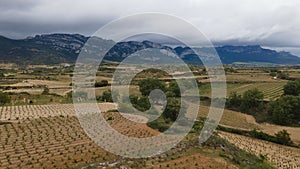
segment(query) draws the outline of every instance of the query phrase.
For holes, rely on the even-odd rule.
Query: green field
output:
[[[243,84],[239,83],[231,83],[227,84],[227,96],[229,96],[231,92],[232,92],[236,91],[238,94],[242,94],[247,90],[256,88],[264,93],[264,96],[265,100],[274,100],[280,97],[283,93],[283,86],[287,83],[285,82],[261,82],[257,83],[247,83]],[[211,93],[209,84],[205,84],[199,87],[200,93],[200,95],[210,97]]]

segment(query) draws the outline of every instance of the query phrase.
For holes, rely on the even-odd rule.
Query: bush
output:
[[[272,117],[272,121],[277,124],[284,125],[290,125],[294,123],[297,123],[300,119],[300,113],[297,112],[300,110],[300,96],[284,96],[272,102],[271,101],[268,112],[270,113]]]
[[[110,85],[109,84],[107,80],[101,80],[100,82],[96,82],[95,85],[95,87],[102,87]]]
[[[48,87],[44,87],[44,89],[42,93],[44,95],[45,95],[49,94],[49,90],[50,91]]]
[[[180,111],[181,105],[181,101],[179,99],[173,98],[169,98],[167,99],[167,103],[164,113],[163,111],[163,115],[165,119],[169,119],[173,121],[177,121],[176,120]]]
[[[148,79],[144,79],[140,81],[139,80],[138,86],[139,84],[140,91],[144,96],[148,96],[152,90],[157,89],[162,89],[160,90],[165,91],[166,89],[165,83],[160,81],[161,80],[150,78],[146,78]]]
[[[2,106],[8,103],[10,103],[11,100],[8,94],[6,93],[0,92],[0,105]]]
[[[256,112],[262,109],[262,105],[264,96],[262,92],[255,88],[256,89],[251,89],[247,91],[243,94],[241,105],[241,111],[248,113],[250,113],[252,111]]]
[[[242,101],[242,96],[238,94],[236,93],[238,92],[231,92],[228,99],[227,104],[228,107],[230,108],[239,109],[240,106]]]
[[[269,75],[273,77],[277,76],[277,73],[275,72],[271,72]]]
[[[290,134],[285,130],[281,130],[283,131],[280,131],[274,135],[276,136],[279,143],[285,145],[291,145],[294,143],[291,141]]]
[[[286,72],[279,72],[277,75],[278,78],[281,79],[288,80],[289,78],[289,74]]]
[[[150,101],[149,101],[148,97],[142,96],[142,97],[138,99],[137,104],[137,108],[141,111],[145,111],[149,109],[150,109],[151,105]]]
[[[297,81],[292,81],[287,83],[284,87],[284,95],[291,95],[298,96],[300,93],[300,80],[295,80]]]
[[[243,96],[240,95],[236,92],[232,92],[229,97],[227,101],[227,107],[241,111],[246,113],[250,113],[252,114],[259,111],[263,108],[263,100],[264,96],[262,92],[255,88],[256,89],[251,89],[244,92]]]
[[[172,80],[169,84],[168,90],[169,94],[167,95],[171,95],[175,97],[180,97],[181,93],[180,94],[180,89],[176,81],[174,80]]]
[[[113,102],[112,95],[112,94],[111,90],[106,90],[108,91],[104,91],[102,95],[101,100],[107,102]]]

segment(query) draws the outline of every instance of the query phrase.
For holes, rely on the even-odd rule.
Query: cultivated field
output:
[[[252,82],[250,83],[228,83],[227,86],[227,97],[233,92],[237,92],[237,93],[242,95],[245,91],[256,88],[264,94],[264,99],[269,101],[270,100],[275,100],[280,97],[283,93],[283,89],[286,82],[258,82],[256,83]],[[200,87],[200,95],[205,96],[211,97],[211,90],[208,84]]]
[[[239,112],[225,109],[221,119],[220,124],[221,125],[226,127],[244,130],[250,130],[257,129],[262,131],[271,135],[273,135],[278,132],[283,130],[287,130],[291,135],[290,136],[292,140],[293,141],[298,144],[300,144],[300,134],[299,136],[300,131],[300,127],[290,127],[277,125],[266,123],[257,123],[253,116]],[[206,106],[202,106],[200,107],[199,116],[202,117],[207,117],[208,112],[210,107]]]
[[[265,141],[252,138],[234,134],[223,132],[219,132],[219,135],[223,138],[227,140],[241,149],[258,156],[265,156],[267,159],[269,161],[277,167],[277,168],[282,169],[299,169],[300,167],[300,149],[294,148],[289,147],[276,144]]]
[[[247,90],[256,88],[261,91],[262,91],[266,100],[274,100],[280,97],[283,93],[283,86],[287,83],[285,82],[272,82],[268,83],[256,83],[244,84],[236,87],[232,86],[229,83],[228,88],[228,93],[235,91],[240,94],[242,94]]]
[[[31,106],[19,106],[1,107],[1,122],[8,122],[10,123],[0,125],[1,142],[0,149],[0,168],[65,168],[82,164],[86,164],[94,162],[99,162],[109,160],[116,157],[106,152],[102,149],[86,136],[75,116],[73,105],[35,105]],[[116,112],[110,112],[108,113],[103,113],[105,118],[112,117],[114,119],[108,122],[119,132],[126,135],[136,137],[150,137],[159,133],[155,130],[148,128],[145,124],[135,123],[126,119]],[[103,111],[115,109],[115,105],[107,103],[99,105]]]

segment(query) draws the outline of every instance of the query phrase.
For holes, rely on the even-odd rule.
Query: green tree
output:
[[[297,80],[289,82],[284,86],[284,95],[291,95],[298,96],[300,93],[300,80]]]
[[[293,144],[292,139],[291,141],[290,134],[285,130],[281,130],[283,131],[280,131],[277,133],[275,135],[279,143],[280,143],[284,145],[289,145]]]
[[[137,105],[138,101],[138,96],[134,95],[130,95],[129,97],[131,104],[136,105]]]
[[[113,102],[112,95],[112,94],[111,90],[106,90],[108,91],[104,91],[102,95],[101,100],[107,102]]]
[[[139,80],[138,86],[139,84],[140,91],[144,96],[148,96],[152,90],[157,89],[162,89],[160,90],[165,91],[166,89],[165,83],[160,81],[160,80],[152,78],[146,78],[148,79],[144,79],[140,81]]]
[[[49,94],[49,90],[50,91],[48,87],[46,86],[45,86],[43,91],[42,94],[45,95]]]
[[[264,96],[262,92],[255,88],[256,89],[251,89],[245,92],[244,93],[242,98],[241,107],[240,105],[241,111],[248,113],[252,112],[252,111],[256,112],[262,109],[263,101]]]
[[[273,77],[277,76],[277,73],[275,72],[270,72],[270,74],[269,75]]]
[[[289,74],[286,72],[279,72],[278,71],[277,76],[279,79],[283,79],[288,80],[289,78]]]
[[[149,101],[148,97],[144,96],[142,96],[142,97],[138,99],[137,104],[137,109],[141,111],[145,111],[149,109],[150,109],[151,105],[150,101]]]
[[[300,120],[300,113],[298,113],[300,109],[300,98],[299,96],[295,96],[287,95],[288,96],[283,96],[275,101],[271,102],[268,110],[272,117],[272,121],[277,124],[285,125],[289,125],[295,122]]]
[[[11,100],[8,94],[6,93],[4,93],[0,91],[0,105],[2,106],[8,103],[10,103]]]
[[[169,98],[167,99],[167,103],[164,113],[163,111],[163,115],[165,119],[169,119],[173,121],[177,121],[176,120],[180,111],[181,105],[181,101],[179,99],[173,98]]]
[[[171,92],[167,95],[170,95],[171,97],[171,95],[175,97],[180,97],[180,89],[176,81],[174,80],[173,80],[169,83],[168,92]]]
[[[242,96],[236,93],[238,92],[235,91],[233,92],[231,92],[228,99],[227,104],[228,107],[231,108],[239,109],[241,105],[242,100]]]
[[[95,87],[101,87],[108,86],[108,84],[109,84],[107,80],[101,80],[100,82],[96,82],[95,85]]]

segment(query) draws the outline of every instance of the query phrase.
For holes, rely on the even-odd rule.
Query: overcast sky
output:
[[[56,33],[78,33],[86,35],[91,35],[103,25],[112,20],[120,17],[142,12],[160,12],[174,15],[182,18],[193,24],[211,40],[216,44],[228,44],[239,45],[256,44],[273,47],[300,47],[300,4],[298,0],[193,0],[93,0],[77,1],[71,0],[0,0],[0,34],[6,36],[13,38],[22,38],[37,34]]]

